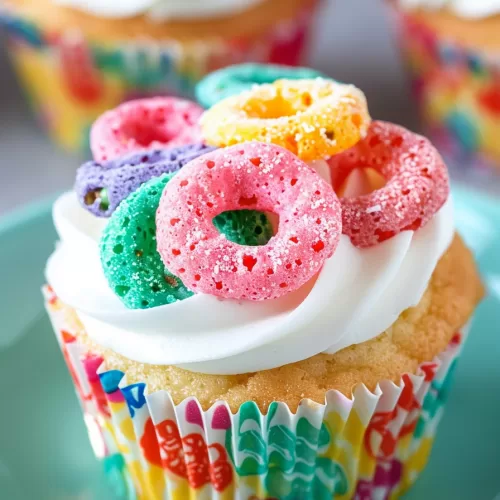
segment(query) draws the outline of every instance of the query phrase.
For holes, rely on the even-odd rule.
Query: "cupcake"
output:
[[[500,68],[499,64],[500,46],[500,3],[493,1],[459,0],[438,1],[416,0],[399,0],[391,3],[396,18],[403,55],[410,72],[413,90],[419,104],[423,123],[428,134],[457,173],[466,174],[475,172],[478,180],[500,170],[500,146],[497,138],[500,133]]]
[[[290,65],[298,65],[304,58],[317,0],[190,0],[182,2],[175,0],[142,0],[123,2],[112,0],[36,0],[5,0],[0,7],[0,24],[8,33],[9,49],[17,72],[26,89],[30,102],[55,141],[65,148],[73,151],[86,152],[88,147],[88,132],[93,121],[103,112],[126,100],[151,95],[191,96],[197,81],[206,73],[230,64],[248,61],[269,62]]]
[[[79,396],[93,447],[118,492],[142,498],[309,499],[397,497],[408,489],[426,464],[460,351],[466,339],[470,320],[484,291],[472,256],[455,230],[447,170],[440,156],[427,139],[391,123],[370,121],[364,94],[353,86],[319,78],[308,80],[283,80],[257,86],[218,102],[174,143],[156,141],[152,148],[134,136],[133,116],[148,122],[157,139],[166,120],[154,120],[165,106],[163,99],[130,102],[135,113],[118,108],[98,120],[90,136],[95,159],[79,168],[74,191],[62,195],[54,204],[53,216],[61,240],[47,264],[46,307]],[[170,113],[183,115],[186,104],[170,101]],[[102,120],[112,123],[113,134],[103,133]]]

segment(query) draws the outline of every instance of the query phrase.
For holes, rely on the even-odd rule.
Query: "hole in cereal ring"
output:
[[[90,191],[85,194],[84,198],[84,202],[87,206],[91,206],[97,201],[99,201],[99,210],[106,211],[109,207],[109,200],[107,190],[104,188],[97,188]]]
[[[150,120],[129,120],[124,123],[122,127],[122,133],[125,137],[133,139],[140,147],[147,147],[154,142],[167,143],[176,136],[172,134],[164,127],[159,127],[157,124]]]
[[[84,199],[85,204],[88,205],[92,205],[99,197],[102,188],[97,188],[86,193]]]
[[[374,169],[369,167],[366,168],[360,167],[353,170],[346,178],[334,180],[334,187],[337,195],[341,198],[346,198],[358,196],[370,193],[385,186],[386,180],[381,174]]]
[[[275,233],[275,222],[277,227],[279,221],[274,214],[266,214],[262,212],[251,210],[244,209],[222,212],[213,219],[213,224],[220,233],[225,235],[226,239],[240,245],[251,246],[259,246],[266,245]]]
[[[242,108],[246,115],[251,118],[273,119],[296,115],[300,110],[301,106],[299,106],[297,102],[295,106],[291,100],[285,98],[278,92],[265,96],[261,96],[256,103],[254,99],[250,99],[245,102],[242,102]]]

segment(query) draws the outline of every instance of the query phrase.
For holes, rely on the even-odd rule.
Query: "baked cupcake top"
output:
[[[121,2],[93,0],[89,2],[82,0],[3,0],[0,7],[27,21],[32,22],[42,29],[54,34],[81,33],[91,42],[110,41],[124,43],[137,38],[144,42],[150,40],[174,40],[185,43],[205,42],[208,38],[212,43],[220,39],[239,39],[249,36],[257,36],[296,18],[303,12],[311,9],[317,0],[238,0],[213,3],[219,1],[169,0],[153,2],[149,0],[128,0]],[[195,1],[198,8],[192,8]],[[201,45],[198,50],[204,50]]]
[[[195,104],[162,98],[131,102],[110,112],[96,122],[91,138],[95,160],[80,167],[74,192],[61,196],[54,205],[54,220],[62,242],[47,264],[47,279],[61,300],[76,309],[91,339],[139,363],[174,365],[201,373],[234,374],[252,372],[281,366],[372,339],[388,328],[404,310],[419,303],[440,257],[445,253],[454,235],[453,213],[446,168],[438,153],[426,139],[392,123],[371,122],[363,93],[354,87],[322,78],[307,80],[284,80],[258,85],[214,104],[199,120]]]

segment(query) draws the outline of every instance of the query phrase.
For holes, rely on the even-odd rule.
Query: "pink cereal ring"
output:
[[[387,122],[373,121],[370,127],[367,136],[353,147],[329,159],[334,188],[340,187],[355,168],[362,167],[370,167],[380,173],[386,180],[385,186],[368,194],[354,197],[341,198],[343,233],[349,236],[353,244],[359,247],[370,247],[405,230],[416,230],[425,225],[447,200],[449,193],[449,180],[446,166],[437,151],[427,139],[404,128]]]
[[[201,133],[197,122],[203,111],[201,107],[191,101],[170,97],[156,97],[136,100],[126,102],[100,116],[93,125],[90,136],[91,150],[96,161],[107,161],[133,151],[177,146],[201,141]]]
[[[334,254],[341,232],[341,217],[340,204],[334,191],[315,171],[292,153],[276,145],[253,142],[249,142],[208,153],[188,163],[169,183],[163,193],[156,217],[158,250],[167,268],[180,277],[189,289],[226,298],[260,300],[276,298],[299,288],[320,270],[325,260]],[[212,219],[223,211],[250,209],[278,214],[280,220],[277,234],[264,246],[242,246],[227,240],[213,225]]]

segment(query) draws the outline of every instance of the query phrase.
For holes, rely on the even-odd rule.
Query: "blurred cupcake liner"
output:
[[[191,42],[143,40],[99,43],[87,40],[83,34],[73,29],[63,32],[45,32],[37,25],[20,17],[0,5],[0,27],[4,27],[8,36],[9,50],[19,77],[25,88],[30,102],[55,141],[66,149],[83,152],[87,150],[89,129],[94,120],[103,112],[126,100],[149,95],[180,95],[190,97],[194,96],[194,87],[198,80],[207,73],[230,64],[245,62],[268,62],[291,65],[303,64],[314,15],[319,0],[309,0],[295,18],[279,22],[267,33],[232,39],[215,38]]]
[[[45,287],[46,306],[81,403],[91,442],[97,457],[101,459],[117,496],[147,499],[258,499],[304,500],[396,498],[411,486],[425,466],[448,393],[456,362],[467,334],[467,326],[454,335],[447,349],[430,362],[421,363],[417,375],[404,374],[399,385],[387,380],[382,381],[373,393],[361,385],[355,388],[351,399],[336,391],[327,391],[324,405],[304,399],[294,415],[284,403],[274,402],[264,415],[253,401],[245,402],[236,414],[232,414],[227,403],[218,402],[205,412],[194,397],[175,405],[166,391],[149,392],[146,383],[129,384],[123,372],[108,369],[103,358],[87,352],[66,320],[73,311],[60,302],[50,288]]]
[[[409,69],[413,91],[418,103],[425,132],[440,150],[452,168],[471,169],[500,173],[500,80],[500,53],[489,53],[464,48],[451,41],[440,36],[410,13],[392,8],[398,30],[398,35],[404,59]]]

